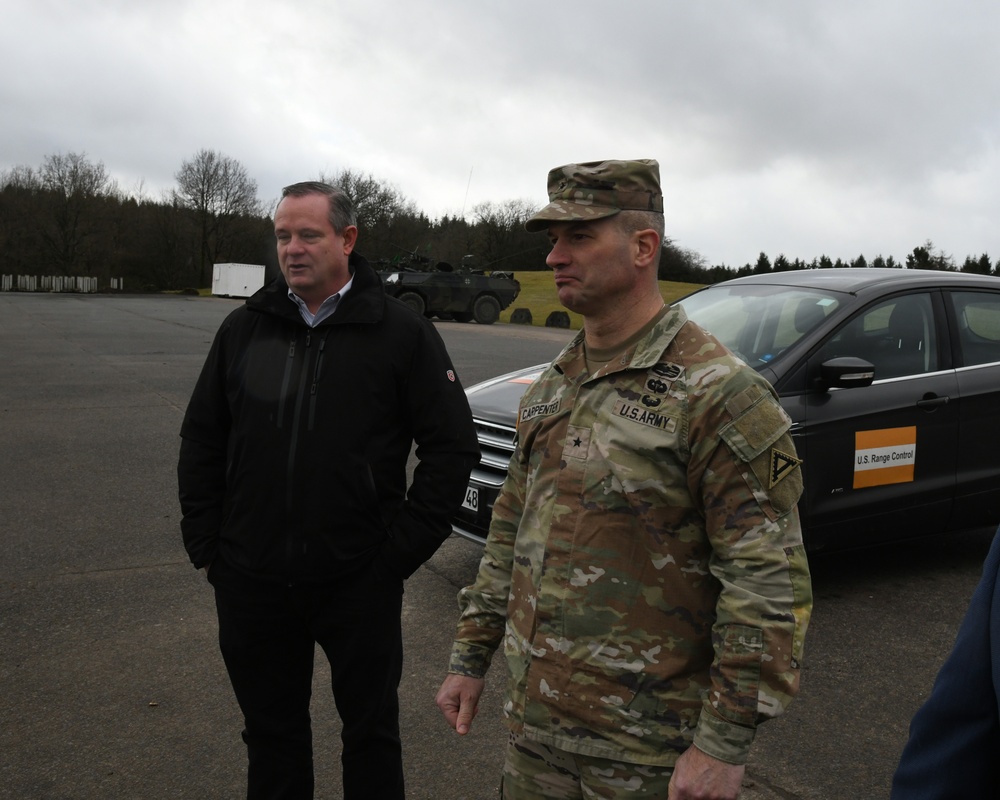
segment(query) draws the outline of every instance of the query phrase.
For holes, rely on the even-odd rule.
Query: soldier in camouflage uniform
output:
[[[451,726],[467,733],[493,653],[502,647],[509,678],[504,713],[512,733],[503,775],[505,798],[737,797],[757,724],[782,712],[797,691],[804,636],[813,600],[796,507],[802,474],[789,433],[790,422],[768,384],[709,334],[687,319],[681,307],[665,308],[656,281],[664,222],[656,161],[606,161],[560,167],[549,173],[549,204],[526,224],[529,230],[547,230],[553,249],[548,258],[562,304],[584,316],[584,329],[525,393],[519,410],[517,447],[494,514],[478,578],[460,593],[461,617],[446,679],[436,699]]]

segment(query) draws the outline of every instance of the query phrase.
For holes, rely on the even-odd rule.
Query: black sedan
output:
[[[743,277],[707,287],[679,300],[690,318],[711,332],[772,383],[793,423],[792,433],[803,464],[805,490],[799,505],[806,543],[810,549],[847,547],[1000,524],[1000,278],[951,272],[893,269],[819,269]],[[465,501],[453,521],[453,532],[477,541],[485,540],[494,501],[504,479],[513,447],[518,402],[526,387],[544,368],[543,364],[479,384],[467,390],[484,456],[471,478]]]

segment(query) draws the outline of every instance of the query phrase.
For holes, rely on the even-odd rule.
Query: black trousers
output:
[[[210,579],[215,588],[221,650],[245,723],[243,737],[248,749],[248,800],[289,800],[312,799],[314,783],[310,705],[315,647],[318,643],[330,661],[333,695],[342,723],[342,763],[345,800],[404,800],[398,694],[402,665],[401,612],[402,580],[380,577],[373,568],[329,586],[275,584],[249,579],[219,560],[211,566]]]

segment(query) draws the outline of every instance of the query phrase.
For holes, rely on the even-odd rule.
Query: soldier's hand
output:
[[[744,765],[734,765],[719,760],[706,754],[692,745],[677,761],[668,789],[668,800],[736,800],[739,794],[745,769]]]
[[[471,727],[472,721],[478,711],[478,703],[485,684],[485,680],[454,674],[448,674],[437,694],[435,701],[449,725],[461,735],[467,734]]]

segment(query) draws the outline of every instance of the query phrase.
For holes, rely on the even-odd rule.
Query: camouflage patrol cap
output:
[[[639,160],[608,160],[566,165],[552,169],[548,176],[548,188],[549,204],[527,221],[524,227],[531,232],[544,231],[553,222],[593,220],[611,216],[623,210],[637,210],[663,213],[663,201],[659,175],[659,165],[655,159]]]

